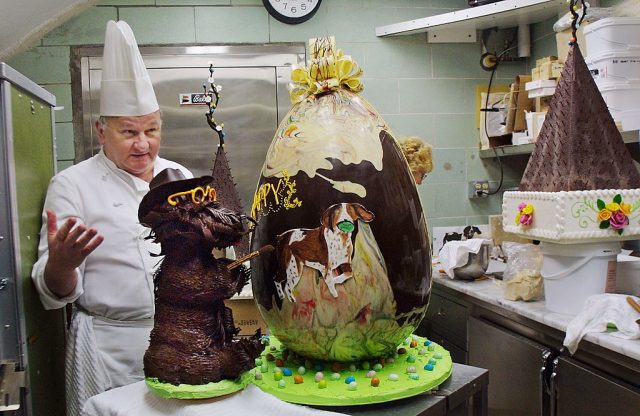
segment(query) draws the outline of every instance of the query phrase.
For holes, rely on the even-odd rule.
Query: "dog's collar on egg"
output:
[[[355,228],[355,227],[354,223],[348,220],[343,220],[337,224],[337,228],[346,233],[352,232]]]

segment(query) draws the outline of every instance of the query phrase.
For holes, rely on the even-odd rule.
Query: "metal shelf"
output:
[[[480,150],[479,153],[480,158],[495,158],[496,154],[493,149],[495,149],[500,157],[506,156],[523,155],[531,154],[535,144],[524,144],[522,145],[514,145],[500,146],[493,148]]]
[[[495,158],[496,154],[493,149],[496,149],[499,157],[507,156],[528,155],[532,153],[535,144],[525,144],[523,145],[514,145],[500,146],[489,149],[484,149],[479,151],[479,158],[484,159]],[[640,131],[630,131],[628,132],[622,132],[622,136],[626,146],[631,156],[636,162],[640,163],[640,143],[639,139]]]
[[[497,27],[502,28],[508,28],[517,26],[521,24],[531,24],[540,22],[568,11],[566,0],[505,0],[485,5],[464,9],[448,13],[376,27],[376,36],[381,37],[387,36],[404,35],[426,32],[433,30],[468,30],[473,29],[477,30]]]

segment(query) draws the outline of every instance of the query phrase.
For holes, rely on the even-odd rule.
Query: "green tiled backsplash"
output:
[[[487,179],[495,187],[500,179],[500,169],[495,159],[479,159],[475,110],[475,86],[486,84],[490,75],[479,67],[479,59],[482,49],[480,44],[429,44],[425,34],[379,38],[375,36],[375,27],[412,18],[429,16],[467,7],[467,0],[324,0],[316,15],[301,25],[286,25],[270,17],[259,0],[100,0],[97,4],[44,36],[38,46],[11,59],[8,63],[55,94],[63,111],[56,112],[59,170],[69,166],[74,156],[69,63],[70,46],[103,44],[105,23],[110,19],[123,19],[131,25],[140,45],[231,43],[305,42],[312,37],[335,35],[340,48],[355,58],[364,69],[364,97],[380,112],[396,136],[418,135],[434,146],[434,171],[418,189],[431,227],[486,222],[486,217],[501,211],[501,194],[487,198],[470,200],[466,197],[468,180]],[[495,82],[507,85],[515,74],[528,72],[533,59],[555,53],[555,38],[551,27],[555,19],[532,26],[532,59],[528,61],[502,64]],[[526,164],[526,156],[503,162],[505,184],[516,187]],[[610,0],[608,5],[618,3]]]

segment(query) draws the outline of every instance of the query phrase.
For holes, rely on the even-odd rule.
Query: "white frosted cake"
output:
[[[640,239],[640,174],[602,98],[577,45],[572,45],[555,93],[550,103],[548,112],[517,191],[503,193],[503,230],[526,238],[554,243],[567,244]]]
[[[640,239],[640,189],[629,189],[625,190],[600,190],[551,192],[519,191],[505,192],[502,205],[503,225],[505,231],[536,240],[560,243],[592,242],[599,241]]]

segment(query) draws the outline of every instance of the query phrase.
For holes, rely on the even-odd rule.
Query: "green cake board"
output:
[[[216,397],[227,395],[243,389],[255,379],[253,373],[249,372],[245,372],[236,380],[222,380],[218,382],[199,385],[194,385],[182,384],[176,385],[161,382],[156,378],[146,378],[145,381],[149,389],[157,395],[164,398],[187,399],[200,399]]]
[[[266,372],[261,372],[262,378],[253,381],[260,389],[288,402],[309,405],[334,406],[360,405],[386,402],[413,396],[437,387],[451,375],[453,365],[450,353],[438,344],[432,343],[432,351],[424,345],[426,339],[412,334],[411,339],[417,342],[417,347],[410,347],[406,341],[398,347],[406,350],[405,354],[394,354],[394,362],[386,362],[381,370],[375,372],[380,382],[377,387],[372,386],[367,374],[379,360],[367,361],[368,367],[363,361],[351,363],[357,367],[355,371],[349,371],[349,363],[341,363],[340,376],[339,380],[332,380],[332,363],[315,361],[311,363],[307,360],[287,357],[283,367],[291,370],[292,375],[281,377],[286,382],[283,388],[274,377],[275,359],[282,359],[283,347],[275,337],[269,337],[269,342],[260,358],[269,367]],[[315,379],[317,364],[324,367],[323,373],[327,388],[320,388]],[[358,387],[351,391],[345,379],[349,376],[353,376]],[[408,366],[414,366],[419,379],[411,379],[407,370]],[[424,369],[430,358],[437,357],[433,370]],[[295,384],[294,375],[302,376],[302,383]],[[304,366],[306,362],[305,374],[299,374],[299,367]],[[394,381],[389,379],[390,374],[398,375],[398,380]],[[415,357],[415,362],[406,362],[409,355]],[[250,372],[255,375],[256,370],[260,370],[260,364]],[[274,361],[267,360],[267,354],[272,354]],[[418,353],[420,349],[425,349],[423,356]]]

